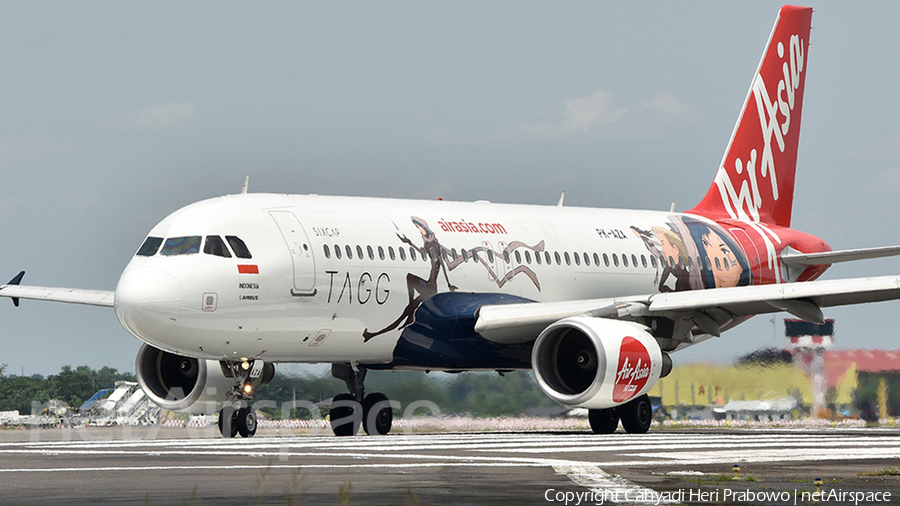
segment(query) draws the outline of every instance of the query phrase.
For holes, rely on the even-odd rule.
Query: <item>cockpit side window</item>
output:
[[[156,254],[159,248],[162,243],[163,239],[159,237],[148,236],[136,254],[140,256],[152,256]]]
[[[162,255],[167,256],[199,253],[201,238],[200,236],[188,236],[184,237],[175,237],[166,239],[165,243],[161,251]]]
[[[204,248],[204,253],[217,256],[228,258],[232,256],[221,237],[217,235],[213,236],[207,236]]]
[[[235,256],[239,258],[246,259],[252,258],[252,256],[244,242],[239,238],[235,236],[226,236],[226,239],[234,252]]]

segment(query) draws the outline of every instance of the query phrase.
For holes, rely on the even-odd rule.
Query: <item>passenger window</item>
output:
[[[715,260],[716,270],[721,270],[721,266],[720,261],[718,257],[716,257]]]
[[[580,266],[580,258],[578,253],[573,253],[575,264]],[[566,253],[567,260],[568,262],[568,253]]]
[[[252,258],[252,256],[243,240],[235,236],[226,236],[226,239],[236,257],[244,259],[248,259]]]
[[[388,254],[391,261],[394,261],[395,259],[395,253],[392,246],[389,246],[388,249]]]
[[[632,265],[636,268],[638,267],[638,264],[636,255],[632,254],[631,257],[632,261]]]
[[[487,250],[487,254],[488,262],[493,264],[494,260],[493,250],[489,249]]]
[[[535,260],[538,265],[540,265],[542,262],[542,256],[540,252],[536,252],[535,255]]]
[[[385,259],[385,255],[383,247],[379,246],[378,247],[378,253],[379,259],[383,261]]]
[[[554,252],[554,257],[557,265],[561,265],[561,259],[560,255],[558,251]]]
[[[366,249],[368,256],[370,260],[374,260],[375,257],[373,248],[369,245],[367,245]]]
[[[468,262],[469,258],[468,259],[469,255],[468,250],[464,249],[461,250],[462,257],[464,262]]]
[[[457,261],[458,257],[457,253],[454,247],[451,250],[451,257],[454,262]]]
[[[600,266],[600,260],[597,253],[593,253],[593,257],[594,263],[596,266]]]
[[[615,267],[617,267],[619,266],[619,262],[617,254],[612,254],[613,263]]]
[[[352,259],[353,257],[353,251],[350,245],[345,245],[345,250],[347,259]]]
[[[511,262],[510,261],[508,250],[504,250],[503,253],[504,262],[507,263]]]
[[[156,254],[159,248],[162,243],[163,239],[159,237],[147,237],[146,239],[136,254],[140,256],[152,256]]]
[[[168,256],[199,253],[201,238],[200,236],[188,236],[184,237],[167,238],[161,251],[161,255]]]
[[[624,267],[628,267],[628,259],[627,255],[623,254],[622,259],[622,263]]]
[[[329,246],[327,244],[323,245],[324,253],[324,254],[326,258],[327,259],[331,257],[331,254]]]
[[[657,268],[657,265],[656,256],[652,255],[650,257],[650,261],[651,265],[653,268]]]
[[[441,249],[441,255],[442,259],[445,263],[449,261],[448,254],[447,250],[442,248]]]
[[[527,249],[525,252],[525,259],[526,263],[530,265],[531,263],[531,256],[529,251]]]
[[[516,263],[521,264],[522,262],[522,258],[520,253],[518,250],[514,252]]]
[[[423,247],[422,247],[418,249],[422,260],[425,261],[427,261],[428,260],[426,250],[423,245]]]
[[[226,246],[225,243],[220,236],[206,236],[206,242],[204,246],[204,253],[227,258],[231,258],[231,255]]]
[[[641,262],[643,267],[646,268],[647,268],[648,264],[647,263],[647,259],[645,255],[643,253],[641,256]]]
[[[360,245],[356,245],[357,258],[361,259],[360,260],[364,259],[364,256],[362,248]]]
[[[590,259],[587,253],[585,251],[583,254],[584,262],[584,264],[588,266],[590,265]]]
[[[336,260],[337,259],[341,259],[342,255],[340,246],[339,245],[335,245],[334,247]]]
[[[605,253],[603,253],[603,260],[606,267],[609,267],[610,265],[609,258],[607,254]]]
[[[417,255],[416,253],[417,251],[415,247],[410,246],[410,259],[413,261],[417,260]]]
[[[402,261],[406,261],[406,249],[402,247],[399,247],[398,250],[399,256],[401,260]]]
[[[471,253],[472,253],[472,257],[473,261],[478,262],[479,260],[479,258],[475,249],[473,249]]]
[[[674,269],[675,267],[675,263],[674,258],[670,255],[668,258],[668,260],[670,268]]]

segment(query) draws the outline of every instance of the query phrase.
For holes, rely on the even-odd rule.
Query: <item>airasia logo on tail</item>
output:
[[[612,396],[613,402],[621,403],[629,400],[644,388],[650,375],[650,356],[645,346],[639,341],[632,337],[624,337],[620,347],[617,371]]]

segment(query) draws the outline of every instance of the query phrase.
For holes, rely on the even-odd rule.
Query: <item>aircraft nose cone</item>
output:
[[[135,336],[145,341],[154,342],[163,338],[176,322],[182,306],[182,289],[177,279],[163,270],[149,267],[138,267],[125,271],[120,278],[115,293],[115,312],[122,325]]]

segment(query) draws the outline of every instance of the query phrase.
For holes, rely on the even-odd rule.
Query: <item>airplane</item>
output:
[[[274,376],[276,363],[331,363],[333,375],[345,381],[348,391],[334,396],[329,422],[335,435],[387,434],[392,428],[394,403],[381,393],[365,393],[367,370],[507,371],[531,369],[543,393],[565,406],[587,408],[593,433],[613,433],[620,423],[628,433],[646,433],[651,425],[650,389],[672,369],[671,354],[716,336],[757,314],[785,311],[809,322],[823,323],[822,307],[900,299],[900,276],[818,280],[832,263],[899,255],[900,246],[834,251],[821,238],[790,228],[812,9],[785,5],[780,11],[721,162],[705,197],[688,212],[619,210],[557,206],[249,193],[247,179],[240,193],[197,202],[175,211],[152,228],[123,272],[114,291],[22,286],[23,271],[0,289],[17,307],[23,298],[110,307],[126,330],[143,342],[136,359],[136,377],[149,398],[165,410],[217,414],[223,437],[254,436],[259,422],[251,404],[255,390]]]

